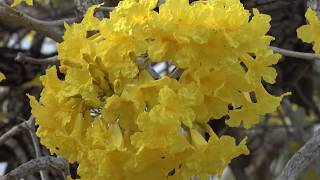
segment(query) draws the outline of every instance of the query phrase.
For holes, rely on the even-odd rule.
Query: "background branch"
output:
[[[33,64],[48,65],[59,65],[59,61],[57,56],[55,56],[47,58],[34,58],[27,56],[26,55],[22,53],[18,53],[16,58],[15,59],[16,61],[21,62],[25,62]]]
[[[295,153],[287,163],[280,175],[276,180],[293,180],[297,179],[297,178],[301,172],[311,164],[315,158],[319,157],[320,153],[320,131],[317,131],[313,137],[297,152]]]
[[[13,127],[5,133],[4,134],[0,136],[0,145],[2,145],[4,143],[10,138],[16,134],[23,129],[25,129],[29,127],[32,122],[31,120],[27,120],[29,121],[25,121]]]
[[[8,22],[10,22],[10,24],[19,26],[23,26],[32,30],[34,30],[43,34],[48,37],[49,37],[57,42],[61,42],[63,41],[62,37],[63,35],[58,29],[51,27],[50,27],[42,21],[36,20],[36,19],[26,15],[25,14],[14,9],[10,7],[2,2],[0,2],[0,20]]]
[[[44,157],[36,159],[31,160],[21,165],[4,176],[0,177],[0,180],[6,180],[19,179],[27,175],[32,174],[41,170],[53,169],[54,170],[60,170],[68,174],[69,170],[69,167],[67,161],[62,158],[58,157],[54,157],[46,156],[48,157]]]
[[[36,158],[40,158],[42,156],[41,154],[41,150],[38,138],[36,135],[35,120],[33,116],[31,116],[28,121],[30,121],[30,123],[28,123],[29,127],[28,129],[34,146],[36,157]],[[46,170],[40,170],[40,174],[41,180],[49,180],[48,174],[44,171]]]
[[[272,46],[270,46],[270,50],[271,49],[275,52],[280,54],[284,56],[292,57],[297,58],[308,60],[313,60],[320,59],[320,56],[316,54],[312,53],[310,53],[298,52],[284,49]]]

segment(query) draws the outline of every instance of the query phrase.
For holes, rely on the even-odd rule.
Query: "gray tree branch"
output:
[[[275,52],[285,56],[297,58],[308,60],[313,60],[320,59],[320,55],[314,54],[315,53],[310,53],[298,52],[284,49],[276,47],[270,46],[270,50],[271,49]]]
[[[296,180],[300,173],[312,163],[320,154],[320,133],[318,130],[313,137],[308,141],[305,144],[299,151],[295,153],[287,163],[280,175],[278,176],[276,180]]]
[[[69,174],[69,169],[68,162],[62,158],[58,157],[54,157],[46,156],[48,157],[44,157],[36,159],[31,160],[21,165],[7,174],[1,177],[0,176],[0,180],[6,180],[19,179],[27,175],[28,175],[32,174],[41,170],[47,170],[49,169],[62,171],[67,174]]]
[[[45,35],[45,36],[49,37],[57,42],[61,42],[63,41],[62,34],[57,28],[50,27],[43,21],[38,20],[29,16],[10,7],[4,3],[0,1],[0,20],[6,22],[10,22],[11,25],[22,26],[23,26],[29,29],[34,30]],[[62,23],[59,20],[58,23]]]
[[[28,124],[29,126],[29,132],[34,146],[36,157],[36,158],[40,158],[42,156],[41,151],[40,144],[37,136],[36,135],[35,120],[33,116],[31,116],[28,121],[32,121]],[[45,170],[40,170],[40,174],[41,180],[49,180],[48,174],[47,174]]]
[[[30,125],[33,122],[30,120],[26,121],[25,121],[13,127],[5,133],[4,134],[0,136],[0,145],[1,145],[7,141],[9,139],[20,131],[24,129],[27,129]]]
[[[57,56],[55,56],[47,58],[34,58],[27,56],[26,55],[22,53],[18,53],[15,59],[16,61],[21,62],[25,62],[33,64],[48,65],[59,65],[59,61]]]

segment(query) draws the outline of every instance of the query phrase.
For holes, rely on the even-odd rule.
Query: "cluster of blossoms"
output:
[[[189,179],[193,176],[204,178],[222,171],[232,159],[242,154],[248,154],[245,139],[238,144],[232,136],[219,136],[208,126],[208,121],[228,116],[226,123],[233,128],[241,126],[248,128],[259,121],[259,116],[274,111],[283,97],[275,97],[269,94],[262,85],[262,80],[269,83],[275,83],[276,72],[272,65],[276,64],[280,57],[268,48],[272,37],[265,35],[269,29],[270,17],[253,10],[253,15],[243,7],[239,0],[215,0],[199,1],[191,4],[186,0],[168,0],[155,11],[157,0],[122,0],[114,11],[110,12],[110,18],[98,19],[94,16],[95,6],[90,8],[81,23],[67,26],[63,41],[57,49],[61,65],[59,70],[66,75],[63,79],[59,79],[55,68],[50,68],[41,79],[44,87],[39,103],[31,96],[32,112],[39,127],[36,134],[41,138],[41,143],[48,147],[51,152],[64,157],[70,161],[79,163],[78,174],[85,180],[112,179],[116,180],[129,179]],[[169,62],[184,71],[178,79],[165,76],[155,81],[145,68],[149,62]]]

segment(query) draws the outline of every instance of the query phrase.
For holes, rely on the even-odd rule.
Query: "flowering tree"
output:
[[[247,137],[248,132],[259,129],[266,121],[268,125],[278,124],[287,134],[294,133],[300,138],[299,142],[304,144],[309,138],[302,124],[295,114],[287,96],[299,94],[295,88],[282,88],[277,91],[272,88],[276,82],[277,72],[275,67],[282,55],[302,59],[314,60],[319,58],[318,54],[294,52],[269,45],[275,38],[269,35],[271,17],[255,8],[246,9],[239,0],[212,0],[191,2],[184,0],[168,0],[164,2],[155,0],[125,0],[118,2],[75,1],[76,16],[62,20],[48,21],[36,19],[20,10],[22,1],[15,0],[10,4],[1,1],[0,18],[9,18],[18,24],[40,33],[42,38],[41,45],[45,35],[60,44],[56,45],[57,55],[47,57],[35,58],[19,52],[15,60],[20,62],[44,65],[38,71],[44,74],[39,78],[43,88],[39,98],[34,98],[39,94],[32,92],[26,93],[30,101],[32,116],[0,137],[5,141],[23,126],[29,130],[34,146],[37,158],[26,163],[11,171],[0,179],[18,178],[39,170],[41,179],[48,179],[47,168],[62,170],[66,178],[97,179],[205,179],[214,175],[220,175],[229,164],[236,179],[246,179],[247,173],[235,169],[245,167],[238,164],[237,157],[246,157],[255,152]],[[319,155],[319,136],[315,135],[292,158],[284,168],[278,179],[293,179]],[[298,37],[308,43],[314,42],[314,53],[319,53],[318,29],[319,21],[315,11],[309,8],[306,15],[309,24],[297,29]],[[47,148],[52,156],[43,156],[35,133],[40,139],[41,144]],[[308,103],[314,113],[319,113],[316,102],[307,100],[303,103]],[[67,162],[78,164],[76,170],[70,169]],[[317,1],[311,1],[309,5],[317,11]],[[26,1],[27,5],[32,5],[33,1]],[[158,65],[166,66],[159,70]],[[231,128],[234,132],[226,132]],[[255,139],[249,136],[249,140]],[[5,75],[1,74],[3,80]]]

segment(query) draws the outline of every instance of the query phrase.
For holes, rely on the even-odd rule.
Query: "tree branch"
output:
[[[309,53],[299,52],[288,50],[276,47],[270,46],[270,50],[271,49],[275,52],[280,54],[284,56],[292,57],[297,58],[308,60],[313,60],[320,59],[320,55],[318,55],[313,53]]]
[[[40,20],[32,17],[28,15],[18,11],[16,9],[12,8],[5,4],[0,2],[0,6],[4,7],[7,11],[12,13],[15,14],[19,14],[26,17],[27,18],[32,20],[33,21],[43,25],[50,26],[61,26],[65,24],[63,23],[74,23],[77,19],[76,17],[72,17],[63,19],[53,20]]]
[[[1,177],[0,176],[0,180],[6,180],[19,179],[27,175],[32,174],[41,170],[45,170],[50,169],[63,171],[65,173],[69,174],[69,169],[68,162],[62,158],[58,157],[54,157],[46,156],[48,157],[44,157],[36,159],[31,160],[21,165],[7,174]]]
[[[116,8],[114,7],[107,7],[103,6],[96,9],[99,9],[97,10],[108,11],[109,12],[114,10]]]
[[[0,145],[2,145],[4,143],[10,138],[23,129],[25,129],[29,127],[32,122],[30,121],[32,120],[27,120],[29,121],[25,121],[13,127],[8,131],[2,135],[0,137]]]
[[[46,21],[41,21],[36,19],[29,16],[10,7],[4,3],[0,1],[0,20],[7,22],[10,21],[10,24],[14,25],[23,26],[32,30],[34,30],[45,35],[45,36],[49,37],[57,42],[62,42],[63,40],[62,35],[56,28],[48,27],[48,22],[44,23]],[[54,24],[58,23],[58,24],[62,23],[59,19],[58,21],[49,23],[50,24]]]
[[[319,157],[320,153],[320,133],[318,130],[316,133],[299,151],[295,153],[287,163],[280,175],[276,180],[295,180],[304,169],[312,163],[312,161]]]
[[[284,98],[282,101],[281,105],[284,112],[290,120],[291,124],[293,128],[296,133],[293,135],[295,135],[297,139],[299,139],[302,144],[308,141],[308,137],[305,136],[308,135],[304,132],[303,125],[299,116],[294,111],[292,108],[291,104],[288,98]]]
[[[180,77],[184,71],[184,70],[177,67],[169,74],[169,78],[170,77],[175,79],[180,78]]]
[[[146,67],[146,69],[152,77],[153,79],[157,80],[161,78],[159,74],[156,72],[152,66],[151,62],[149,62]]]
[[[36,19],[32,17],[29,16],[27,17],[38,23],[43,25],[50,26],[60,26],[64,25],[64,23],[72,24],[73,23],[77,21],[77,18],[76,17],[72,17],[63,19],[53,20],[48,21]],[[26,14],[25,16],[27,16]]]
[[[38,59],[27,56],[22,53],[18,53],[15,59],[16,61],[21,62],[25,62],[33,64],[48,65],[59,65],[59,61],[57,56],[50,57],[48,58],[44,58]]]
[[[36,158],[40,158],[42,155],[41,156],[41,151],[39,141],[37,136],[36,135],[35,130],[36,132],[35,124],[35,120],[33,116],[31,116],[28,121],[30,121],[28,130],[29,130],[30,135],[34,146],[36,157]],[[48,174],[43,170],[40,170],[40,174],[41,180],[49,180]]]

